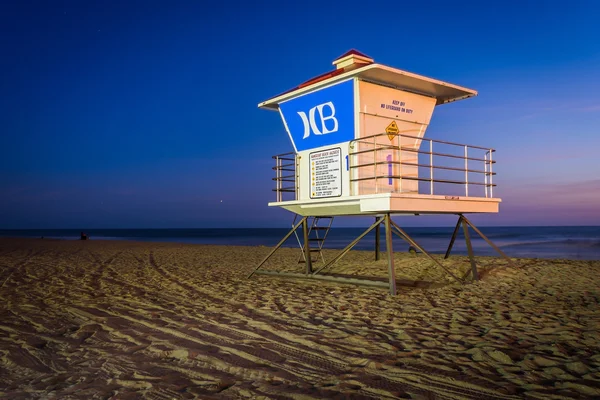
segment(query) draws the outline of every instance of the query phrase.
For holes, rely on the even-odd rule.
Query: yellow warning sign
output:
[[[399,129],[395,121],[393,121],[386,127],[385,131],[390,141],[399,133]]]

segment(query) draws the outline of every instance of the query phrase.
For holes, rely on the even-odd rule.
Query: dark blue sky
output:
[[[594,1],[416,2],[382,2],[262,1],[252,2],[142,1],[6,1],[0,3],[0,228],[52,228],[288,226],[290,213],[266,207],[273,200],[271,155],[292,150],[278,114],[258,109],[256,104],[332,68],[333,59],[354,47],[381,63],[479,90],[477,98],[437,107],[427,133],[428,137],[497,148],[497,195],[503,199],[500,214],[472,218],[483,225],[600,225],[600,28],[600,4]],[[447,218],[412,219],[407,225],[446,225]]]

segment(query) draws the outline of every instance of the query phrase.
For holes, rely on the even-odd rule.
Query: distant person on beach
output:
[[[87,240],[88,238],[87,234],[86,234],[83,232],[81,232],[80,235],[81,240]]]
[[[411,255],[416,256],[417,254],[417,250],[413,245],[409,246],[409,250],[408,250]]]

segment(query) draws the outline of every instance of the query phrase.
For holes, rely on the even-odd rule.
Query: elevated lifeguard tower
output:
[[[259,108],[278,111],[295,151],[275,156],[275,201],[268,204],[274,207],[281,207],[302,217],[299,222],[295,219],[292,229],[251,275],[257,273],[331,280],[337,280],[319,273],[345,255],[357,242],[374,229],[376,233],[376,259],[379,259],[379,226],[385,223],[387,252],[389,267],[389,283],[336,278],[345,282],[387,286],[392,294],[397,293],[393,260],[392,234],[396,234],[429,257],[438,265],[460,281],[434,257],[429,254],[391,219],[390,215],[455,214],[459,217],[446,254],[448,258],[459,229],[462,225],[471,262],[473,279],[479,279],[468,233],[468,225],[510,262],[508,258],[465,217],[465,213],[498,213],[501,200],[493,196],[494,149],[425,138],[425,133],[436,106],[476,96],[477,91],[375,63],[373,59],[352,49],[334,61],[335,69],[305,82],[296,87],[259,104]],[[324,237],[310,238],[311,232],[326,228],[317,226],[320,219],[328,218],[330,227],[333,216],[358,216],[373,215],[377,220],[335,258],[316,271],[311,267],[323,245]],[[298,240],[303,249],[305,269],[303,274],[281,273],[259,269],[266,261],[302,225],[303,240]]]

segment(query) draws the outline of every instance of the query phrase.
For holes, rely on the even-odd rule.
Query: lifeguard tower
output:
[[[473,279],[479,279],[468,232],[469,226],[512,264],[510,260],[465,217],[465,213],[498,213],[501,200],[493,196],[494,149],[425,138],[425,134],[436,106],[476,96],[477,91],[375,63],[373,59],[355,50],[351,50],[332,62],[336,69],[304,82],[296,87],[259,104],[259,108],[278,111],[295,151],[275,156],[275,201],[268,204],[274,207],[281,207],[296,214],[292,229],[252,273],[331,280],[388,287],[391,295],[397,294],[393,256],[392,234],[398,235],[459,281],[443,264],[419,245],[391,219],[391,215],[455,214],[459,217],[445,257],[449,256],[459,229],[462,225],[471,262]],[[385,238],[388,260],[389,282],[331,277],[319,273],[341,258],[361,239],[374,229],[376,236],[375,258],[379,259],[379,226],[385,224]],[[374,215],[375,222],[335,258],[314,272],[313,264],[319,256],[333,217]],[[286,273],[261,270],[263,264],[301,225],[303,240],[298,240],[303,249],[304,273]],[[324,218],[327,226],[318,226]]]

